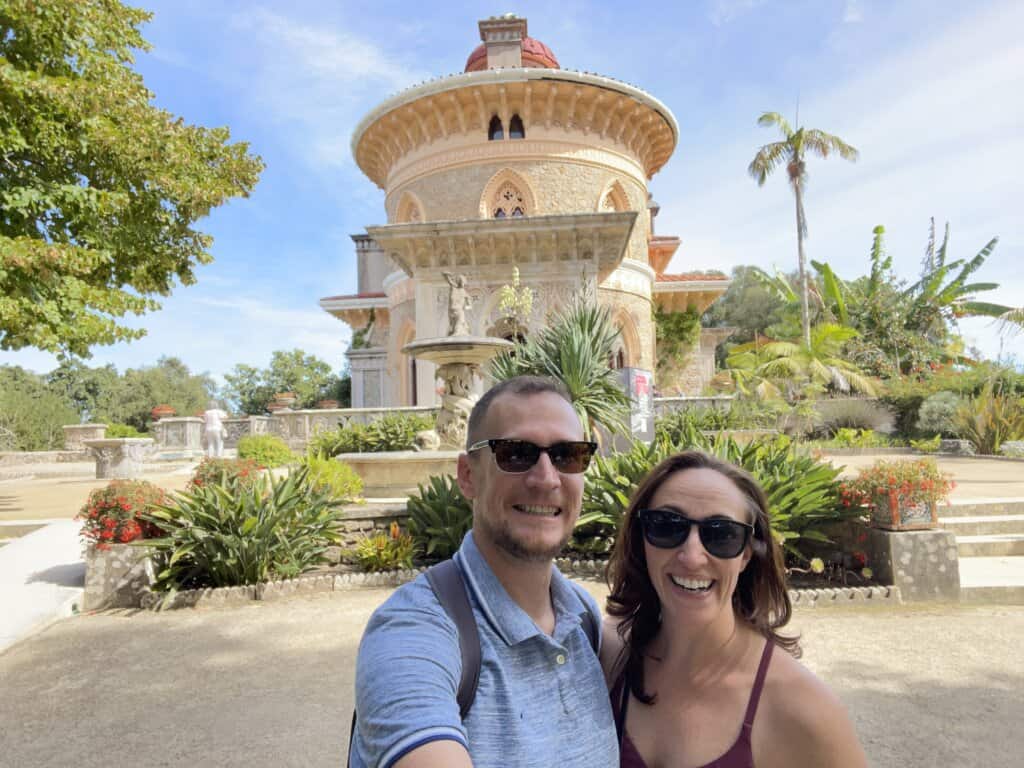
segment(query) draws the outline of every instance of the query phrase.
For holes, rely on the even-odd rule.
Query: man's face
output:
[[[583,474],[562,474],[554,468],[547,454],[543,452],[534,467],[521,474],[506,473],[499,469],[489,448],[485,448],[459,457],[458,482],[464,494],[473,501],[474,515],[473,531],[478,545],[484,550],[496,548],[515,558],[530,561],[550,560],[558,554],[570,536],[581,509]],[[503,394],[491,403],[480,432],[474,439],[508,438],[526,440],[545,447],[560,441],[582,440],[582,426],[571,405],[555,393],[544,392],[530,395]]]

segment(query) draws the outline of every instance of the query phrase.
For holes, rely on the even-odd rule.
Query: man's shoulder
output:
[[[437,619],[451,621],[438,599],[425,574],[421,573],[415,579],[400,586],[373,612],[369,626],[381,621],[387,621],[398,618],[409,621],[417,619],[426,621],[433,617]]]

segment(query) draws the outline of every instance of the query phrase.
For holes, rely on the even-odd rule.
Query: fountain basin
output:
[[[458,364],[481,365],[497,355],[514,347],[513,343],[504,339],[486,336],[448,336],[424,339],[411,342],[403,347],[403,352],[425,361],[439,365]]]

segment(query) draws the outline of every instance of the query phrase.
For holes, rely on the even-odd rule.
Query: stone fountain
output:
[[[461,450],[464,446],[469,415],[477,398],[473,392],[473,386],[482,365],[500,353],[514,347],[510,341],[494,337],[472,335],[465,315],[470,303],[463,275],[453,275],[446,272],[444,275],[450,286],[448,309],[448,336],[416,340],[402,347],[405,353],[438,366],[437,375],[444,383],[441,408],[437,421],[436,430],[442,450]]]

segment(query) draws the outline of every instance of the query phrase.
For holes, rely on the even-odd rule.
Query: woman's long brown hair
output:
[[[649,507],[651,499],[664,482],[673,474],[690,469],[711,469],[730,479],[747,500],[755,528],[751,541],[752,557],[740,575],[733,597],[733,605],[736,616],[764,636],[795,656],[800,656],[799,637],[782,636],[777,631],[791,619],[792,606],[787,592],[782,552],[771,531],[767,497],[757,481],[743,469],[712,456],[696,451],[687,451],[669,457],[654,467],[635,492],[619,531],[613,553],[605,572],[610,592],[606,604],[606,613],[619,619],[618,632],[625,645],[616,663],[624,672],[632,693],[639,701],[649,704],[654,703],[654,696],[646,693],[644,686],[644,657],[646,649],[659,630],[661,621],[660,601],[649,577],[645,553],[645,543],[637,512]]]

